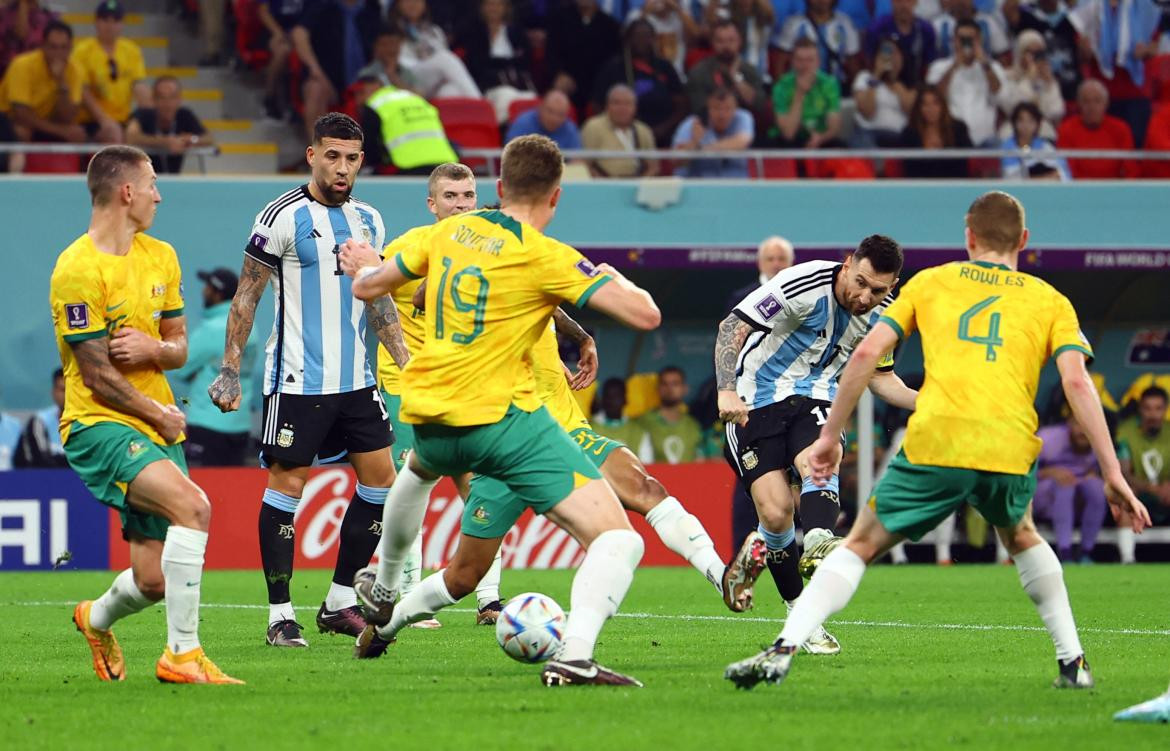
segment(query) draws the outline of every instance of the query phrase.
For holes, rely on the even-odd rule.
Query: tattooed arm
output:
[[[99,337],[71,344],[84,383],[98,399],[120,412],[139,418],[154,426],[167,443],[175,442],[185,427],[185,415],[174,405],[164,406],[137,390],[110,361],[108,337]]]
[[[188,352],[188,344],[185,316],[165,318],[160,321],[160,340],[131,327],[123,327],[114,332],[109,342],[109,354],[115,364],[124,367],[139,367],[146,364],[150,364],[162,370],[172,370],[180,368],[186,363]]]
[[[227,324],[224,355],[219,375],[208,388],[208,393],[213,403],[223,412],[238,410],[241,399],[241,388],[239,372],[241,359],[254,322],[255,311],[273,269],[246,255],[239,279],[238,287],[232,301]]]
[[[715,368],[718,393],[718,408],[721,421],[746,425],[748,418],[748,407],[738,395],[736,389],[736,365],[739,354],[752,328],[732,312],[721,322],[718,330],[715,351]]]
[[[599,365],[595,340],[581,326],[559,307],[554,310],[553,319],[557,333],[566,337],[578,344],[580,355],[577,365],[577,374],[570,374],[569,381],[572,390],[580,390],[586,388],[595,381]]]
[[[396,364],[400,369],[405,367],[410,358],[410,354],[403,339],[401,326],[396,306],[390,295],[383,295],[366,302],[368,321],[375,332],[379,341],[387,350]]]

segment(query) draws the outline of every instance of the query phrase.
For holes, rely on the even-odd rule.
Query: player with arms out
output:
[[[760,521],[757,533],[766,540],[767,564],[780,595],[789,610],[803,590],[794,525],[795,501],[789,484],[800,484],[799,511],[805,533],[805,561],[821,556],[841,541],[833,533],[840,511],[838,470],[843,446],[836,448],[831,479],[823,487],[813,484],[807,455],[828,415],[841,372],[855,348],[889,304],[904,261],[900,246],[887,236],[875,235],[865,238],[843,263],[812,261],[785,268],[742,300],[720,324],[715,351],[719,412],[727,431],[725,455],[755,504]],[[890,357],[868,383],[873,392],[895,406],[913,410],[916,394],[893,373],[893,361]],[[833,655],[841,650],[838,641],[820,627],[801,643],[808,652]]]
[[[619,276],[599,273],[579,252],[542,234],[555,213],[561,195],[562,155],[550,138],[534,135],[513,139],[504,150],[498,190],[503,208],[466,213],[440,222],[419,243],[382,266],[359,268],[343,250],[342,262],[357,275],[353,292],[364,300],[391,291],[411,279],[426,275],[426,339],[403,373],[403,419],[415,425],[415,446],[386,503],[385,530],[375,581],[357,582],[371,624],[357,640],[357,657],[377,657],[407,622],[427,618],[471,592],[490,566],[503,537],[526,507],[542,514],[573,536],[587,553],[572,585],[571,610],[561,651],[541,672],[545,685],[640,685],[636,680],[599,666],[593,659],[594,646],[604,622],[615,613],[625,595],[643,551],[642,539],[633,531],[615,495],[575,443],[542,406],[536,394],[529,353],[546,328],[555,307],[563,301],[592,307],[642,331],[657,328],[662,316],[649,294]],[[471,471],[505,482],[510,492],[503,505],[465,509],[460,547],[446,569],[429,577],[395,607],[403,557],[420,528],[430,492],[439,477]]]
[[[161,198],[149,156],[135,147],[110,145],[92,157],[86,174],[93,207],[89,229],[58,257],[50,282],[51,309],[67,389],[59,426],[68,463],[98,500],[120,512],[124,540],[129,543],[131,567],[120,573],[101,598],[77,604],[72,620],[89,644],[97,677],[108,682],[125,680],[124,655],[111,629],[114,622],[166,598],[167,644],[156,666],[156,677],[166,683],[242,684],[224,673],[204,654],[198,635],[200,588],[211,510],[207,497],[189,478],[181,444],[186,418],[176,405],[163,371],[182,367],[188,355],[180,269],[174,247],[143,233],[151,227]]]
[[[313,461],[324,463],[348,457],[358,484],[341,524],[338,556],[331,585],[315,619],[320,631],[356,635],[366,626],[352,589],[353,572],[368,564],[381,535],[382,505],[395,476],[390,449],[394,435],[368,363],[365,344],[366,318],[390,353],[404,364],[408,358],[395,308],[388,296],[366,306],[352,297],[350,279],[341,272],[339,247],[354,236],[381,247],[384,237],[383,219],[374,208],[350,196],[362,161],[363,132],[356,122],[341,113],[329,113],[315,121],[313,142],[305,152],[312,171],[311,181],[278,197],[257,214],[228,318],[223,365],[207,393],[222,411],[238,410],[241,400],[240,359],[253,325],[256,307],[271,277],[276,307],[274,326],[266,347],[262,456],[269,475],[259,514],[260,547],[269,600],[267,644],[279,647],[307,647],[292,606],[290,591],[295,546],[294,517]]]
[[[1090,439],[1115,516],[1139,533],[1151,519],[1124,479],[1085,360],[1092,357],[1069,300],[1045,282],[1017,270],[1019,253],[1029,242],[1022,205],[1004,192],[989,192],[972,203],[966,217],[966,246],[970,260],[928,269],[915,276],[854,353],[843,374],[833,409],[808,455],[815,481],[825,483],[833,472],[838,438],[880,359],[915,328],[921,333],[926,376],[902,446],[843,544],[823,560],[771,648],[726,668],[725,677],[744,689],[763,681],[780,684],[788,673],[798,645],[850,601],[868,565],[904,538],[918,540],[967,501],[992,523],[1015,562],[1023,588],[1032,599],[1057,651],[1057,688],[1090,688],[1094,682],[1076,630],[1059,559],[1035,529],[1029,509],[1036,484],[1035,462],[1040,450],[1034,403],[1040,372],[1046,360],[1054,357],[1068,403]]]

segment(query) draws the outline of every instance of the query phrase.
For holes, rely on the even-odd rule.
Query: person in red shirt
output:
[[[1066,118],[1059,127],[1057,143],[1059,149],[1113,149],[1134,150],[1134,141],[1129,127],[1123,120],[1106,114],[1109,103],[1109,96],[1105,86],[1099,80],[1092,79],[1082,82],[1077,93],[1078,114]],[[1139,168],[1135,160],[1069,159],[1069,167],[1074,179],[1114,179],[1139,177]]]
[[[1156,110],[1148,125],[1145,146],[1146,151],[1170,151],[1170,104],[1164,104]],[[1170,179],[1170,161],[1150,161],[1142,161],[1142,175],[1147,178],[1158,179]]]

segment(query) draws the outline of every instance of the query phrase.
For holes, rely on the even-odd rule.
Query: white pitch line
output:
[[[895,621],[833,620],[826,622],[832,625],[857,626],[879,628],[973,631],[1044,632],[1045,628],[1037,626],[1013,625],[941,623],[914,623]],[[682,615],[618,612],[615,617],[649,620],[665,620],[689,622],[737,622],[782,624],[785,619],[748,616],[699,615]],[[1078,628],[1080,633],[1145,636],[1170,636],[1170,629],[1098,628]],[[69,601],[18,601],[0,603],[0,607],[74,607],[76,602]],[[221,603],[201,603],[200,608],[227,609],[268,610],[268,605]],[[464,608],[448,608],[441,611],[452,613],[476,613],[476,609]]]

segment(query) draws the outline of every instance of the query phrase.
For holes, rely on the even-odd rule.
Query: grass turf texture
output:
[[[127,680],[105,685],[96,680],[85,643],[70,622],[73,601],[98,596],[113,578],[107,573],[4,574],[0,606],[0,722],[7,748],[289,748],[333,743],[366,748],[625,748],[714,749],[751,746],[864,749],[967,747],[975,749],[1170,749],[1170,727],[1113,724],[1111,713],[1162,691],[1170,677],[1170,637],[1164,566],[1069,567],[1067,577],[1075,613],[1099,687],[1090,691],[1057,691],[1049,686],[1057,673],[1051,645],[1011,566],[878,567],[869,573],[854,601],[830,627],[844,645],[838,657],[799,656],[785,685],[741,692],[722,679],[723,667],[773,640],[783,611],[767,574],[757,587],[757,607],[744,617],[728,613],[712,589],[688,568],[640,570],[622,611],[631,615],[609,622],[597,650],[600,661],[644,680],[644,689],[546,689],[538,683],[539,667],[512,662],[496,645],[493,629],[474,626],[473,597],[441,615],[442,630],[407,630],[382,659],[364,663],[350,658],[350,639],[316,634],[312,618],[328,584],[327,572],[299,572],[293,591],[311,646],[305,650],[278,650],[264,645],[263,581],[259,572],[211,572],[204,578],[201,632],[207,652],[228,673],[249,681],[244,687],[167,686],[156,682],[152,669],[165,640],[164,609],[156,607],[120,622],[115,629],[127,657]],[[504,592],[543,591],[568,608],[571,572],[504,571]]]

